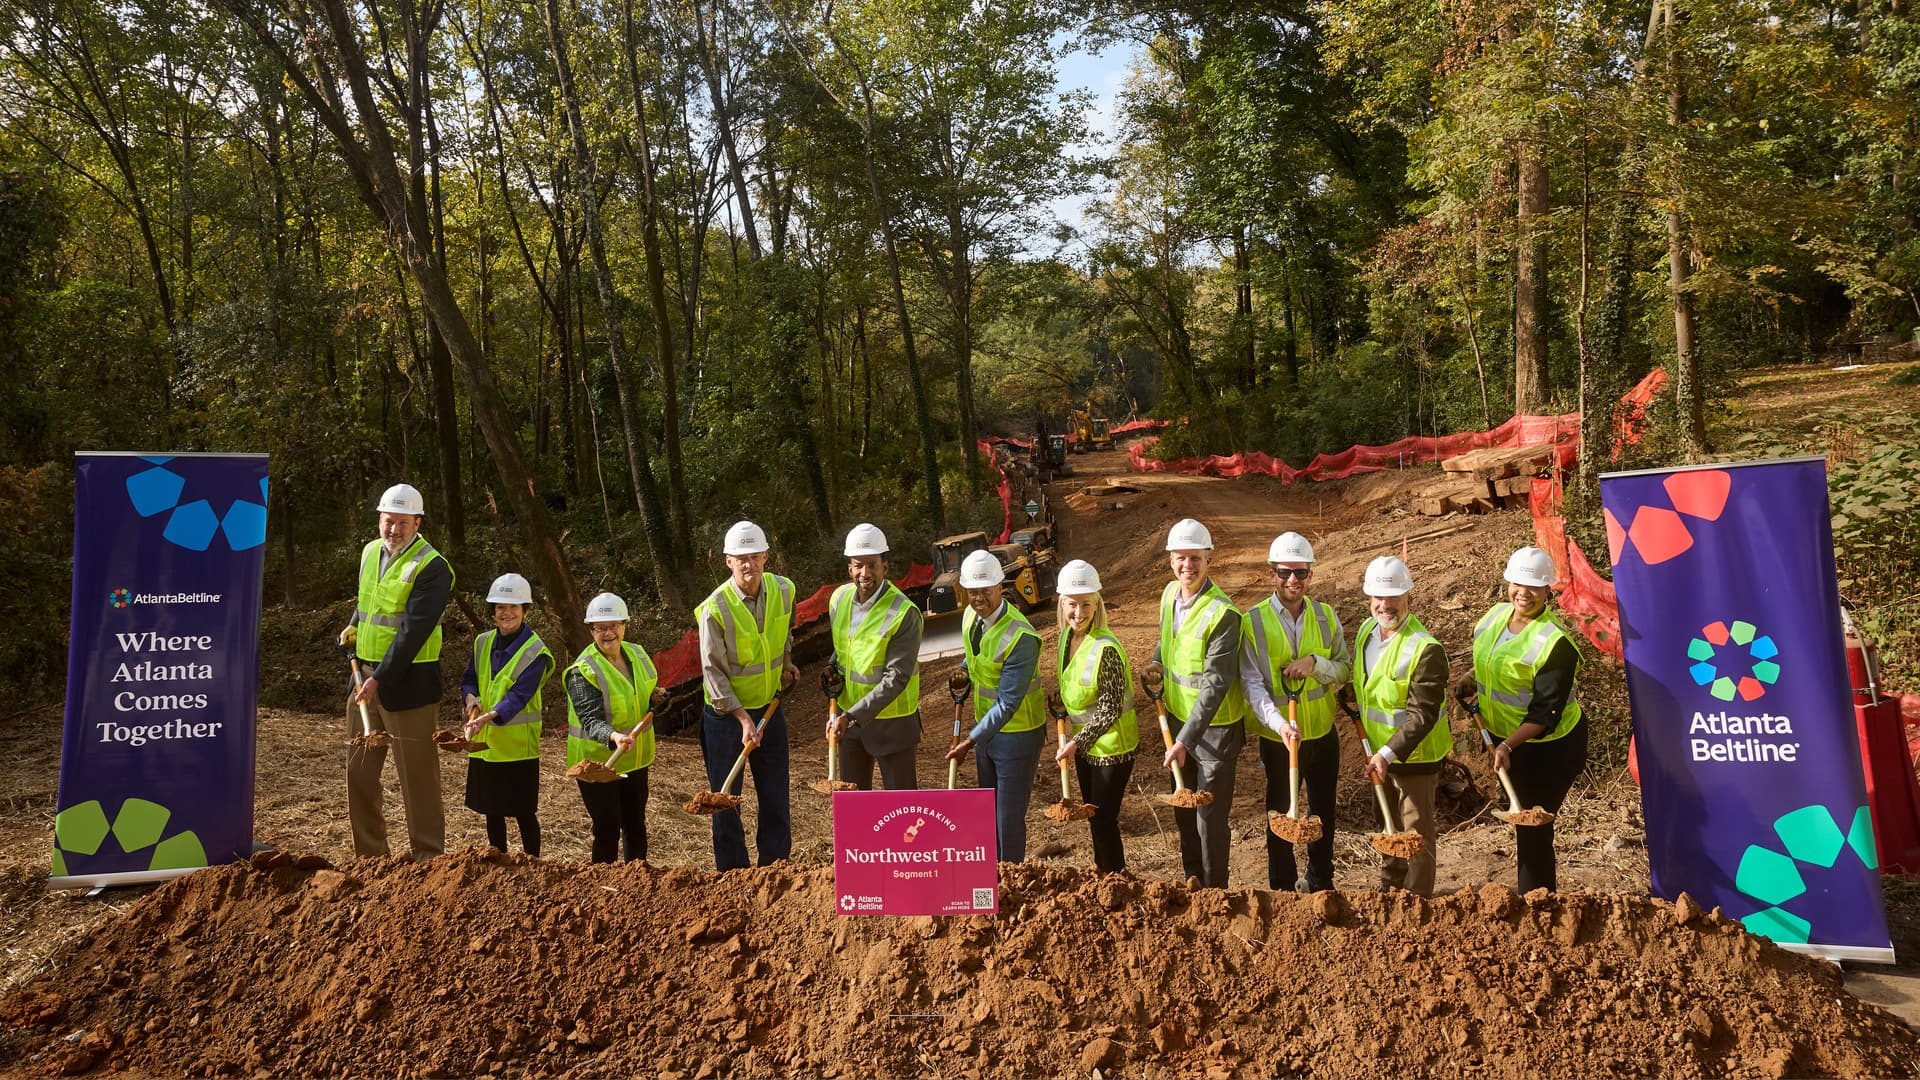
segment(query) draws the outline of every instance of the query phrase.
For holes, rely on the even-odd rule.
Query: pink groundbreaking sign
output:
[[[832,797],[837,907],[841,915],[942,915],[988,913],[997,911],[997,862],[994,797],[991,789],[838,792]]]

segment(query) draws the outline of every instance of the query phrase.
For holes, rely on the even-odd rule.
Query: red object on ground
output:
[[[1920,784],[1916,783],[1913,758],[1905,733],[1898,698],[1884,698],[1871,705],[1855,705],[1868,799],[1882,872],[1920,873]]]

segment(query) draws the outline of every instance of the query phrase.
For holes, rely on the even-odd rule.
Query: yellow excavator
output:
[[[1115,449],[1115,441],[1110,432],[1110,421],[1106,418],[1093,415],[1090,400],[1085,410],[1071,410],[1070,415],[1075,441],[1075,452]]]
[[[931,552],[935,577],[929,589],[924,607],[922,641],[919,658],[922,663],[961,654],[961,615],[968,602],[966,589],[959,584],[959,569],[965,558],[974,551],[989,550],[998,558],[1003,569],[1008,600],[1030,611],[1052,596],[1057,565],[1051,523],[1015,530],[1006,544],[992,545],[985,531],[959,534],[934,541]]]

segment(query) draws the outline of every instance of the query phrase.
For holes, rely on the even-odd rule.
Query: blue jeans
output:
[[[753,775],[757,824],[755,840],[761,867],[791,856],[791,834],[788,731],[783,709],[776,707],[758,746],[748,757],[746,769]],[[718,713],[709,704],[702,710],[701,741],[710,790],[719,791],[743,746],[739,722],[731,713]],[[722,871],[750,866],[740,811],[736,809],[710,815],[716,869]],[[726,793],[742,794],[744,775]],[[747,710],[757,725],[765,707]]]
[[[1027,834],[1027,817],[1038,761],[1047,740],[1046,727],[1030,731],[1015,733],[1000,732],[975,746],[978,785],[995,791],[996,826],[998,857],[1001,861],[1024,862]]]

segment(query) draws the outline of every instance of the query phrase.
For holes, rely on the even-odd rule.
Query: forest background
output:
[[[860,519],[882,525],[902,562],[922,560],[930,538],[999,522],[981,434],[1021,434],[1086,403],[1111,418],[1183,417],[1156,450],[1166,456],[1260,448],[1298,465],[1323,449],[1493,426],[1514,413],[1583,412],[1582,470],[1778,449],[1712,438],[1728,387],[1749,367],[1912,349],[1920,314],[1920,24],[1907,1],[1433,0],[1127,4],[1065,0],[291,0],[14,0],[0,8],[0,556],[8,572],[0,683],[20,709],[59,699],[65,678],[73,452],[91,449],[268,451],[273,457],[268,596],[281,612],[313,611],[346,599],[379,490],[404,478],[427,493],[429,535],[460,571],[460,602],[476,612],[494,574],[520,570],[575,649],[583,597],[610,588],[635,604],[635,638],[658,649],[685,632],[688,609],[720,575],[719,534],[742,516],[768,528],[784,570],[807,589],[840,576],[839,536]],[[1920,454],[1889,444],[1835,463],[1843,580],[1873,629],[1897,642],[1920,640],[1910,596],[1920,538],[1911,521]],[[1060,88],[1063,56],[1134,48],[1109,151],[1088,152],[1089,96]],[[1672,375],[1645,441],[1613,452],[1613,402],[1655,365]],[[1575,485],[1574,528],[1591,530],[1591,490]],[[1092,193],[1084,219],[1058,220],[1060,199]]]

